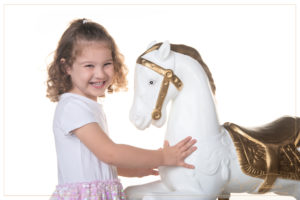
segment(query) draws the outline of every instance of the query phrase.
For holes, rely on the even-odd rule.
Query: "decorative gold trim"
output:
[[[182,88],[183,84],[181,80],[174,74],[173,70],[169,69],[165,69],[158,65],[150,61],[145,59],[140,56],[137,60],[137,63],[142,65],[162,75],[164,78],[162,82],[159,94],[157,100],[155,108],[152,113],[152,119],[157,120],[161,119],[161,111],[164,100],[167,94],[168,89],[169,85],[169,82],[172,82],[176,88],[180,91]],[[141,55],[145,55],[145,54],[157,49],[158,47],[159,46],[155,45],[149,49],[144,53]]]
[[[296,147],[300,147],[300,130],[297,134],[298,136],[295,141],[294,144]]]
[[[165,79],[169,82],[170,80],[178,90],[181,90],[183,85],[182,81],[174,74],[173,70],[169,69],[165,69],[154,63],[150,61],[143,58],[140,58],[138,62],[138,64],[140,64],[162,75],[168,79]]]
[[[224,126],[228,131],[234,143],[238,155],[241,168],[244,173],[250,176],[265,179],[259,189],[259,193],[264,193],[268,191],[272,188],[273,184],[278,177],[283,179],[300,180],[300,153],[297,149],[295,141],[299,138],[300,128],[300,118],[294,117],[283,117],[275,121],[262,127],[252,129],[244,128],[232,123],[225,123]]]
[[[201,56],[197,50],[189,46],[188,46],[181,44],[170,44],[171,46],[171,50],[175,52],[180,53],[184,55],[188,56],[194,59],[198,62],[205,72],[209,81],[211,89],[213,94],[215,94],[216,90],[216,88],[212,74],[209,69],[205,62],[203,60]],[[150,48],[138,57],[137,62],[138,63],[140,63],[140,60],[142,56],[154,50],[157,50],[163,44],[161,43],[157,43]]]
[[[152,113],[152,118],[155,120],[157,120],[161,118],[161,113],[162,105],[166,96],[168,89],[169,85],[169,81],[167,77],[165,76],[162,82],[162,83],[159,94],[156,104],[156,106]]]

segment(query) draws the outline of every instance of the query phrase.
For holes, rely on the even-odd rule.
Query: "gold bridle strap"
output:
[[[137,61],[137,63],[150,69],[164,76],[157,101],[156,104],[155,108],[152,113],[152,119],[157,120],[161,119],[161,112],[162,106],[168,90],[169,84],[169,82],[172,82],[177,89],[181,90],[183,85],[182,81],[173,73],[173,70],[169,69],[165,69],[154,63],[150,61],[145,59],[140,56]],[[143,54],[143,55],[147,53],[156,49],[152,47]]]

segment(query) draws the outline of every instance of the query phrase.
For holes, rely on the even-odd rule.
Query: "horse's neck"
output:
[[[192,59],[191,63],[185,61],[185,64],[179,62],[177,66],[176,64],[176,69],[175,73],[179,75],[184,85],[182,91],[179,92],[177,96],[174,100],[171,108],[166,138],[170,140],[174,139],[174,143],[185,136],[191,136],[195,138],[199,141],[204,139],[213,138],[220,135],[220,127],[216,111],[214,99],[212,95],[211,90],[209,86],[207,78],[203,69],[199,65],[195,65],[194,61]]]

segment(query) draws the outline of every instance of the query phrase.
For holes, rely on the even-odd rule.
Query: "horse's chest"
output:
[[[188,169],[184,168],[174,167],[160,167],[159,170],[161,178],[165,185],[169,187],[169,189],[178,191],[188,191],[192,189],[190,188],[194,188],[198,186],[197,181],[195,174],[195,170]]]

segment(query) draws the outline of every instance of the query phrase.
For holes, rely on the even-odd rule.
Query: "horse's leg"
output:
[[[300,190],[297,189],[296,194],[294,196],[296,200],[300,200]]]
[[[216,200],[216,196],[196,194],[191,193],[187,192],[178,192],[174,191],[176,192],[164,193],[166,194],[159,193],[161,194],[153,193],[149,195],[147,195],[142,199],[145,200]]]
[[[128,187],[125,189],[125,193],[128,199],[129,200],[141,200],[145,197],[144,196],[150,195],[154,193],[167,193],[171,191],[159,180],[160,181],[151,182],[146,184],[133,186]]]
[[[125,193],[128,199],[129,200],[173,200],[171,199],[178,200],[216,200],[216,196],[210,195],[211,196],[204,195],[198,194],[200,193],[195,194],[195,192],[189,192],[171,191],[160,181],[157,181],[149,183],[142,185],[132,186],[128,187],[125,189]]]
[[[229,200],[230,198],[230,194],[224,194],[220,195],[220,197],[218,197],[218,200]]]
[[[300,188],[299,190],[300,186],[300,184],[298,181],[298,184],[296,184],[294,196],[296,200],[300,200]]]

